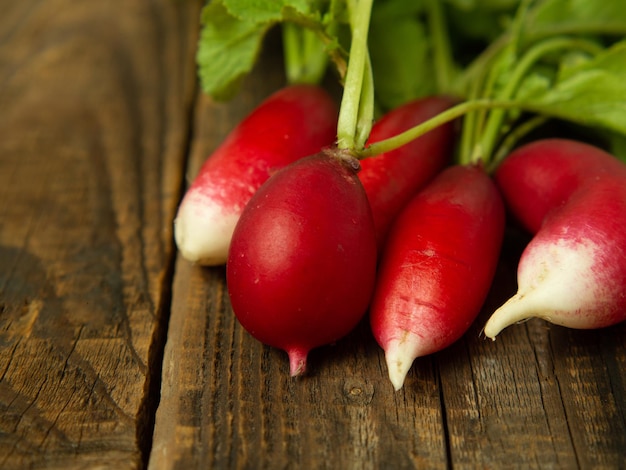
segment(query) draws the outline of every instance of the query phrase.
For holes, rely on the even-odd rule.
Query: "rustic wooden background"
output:
[[[215,103],[198,91],[194,61],[200,6],[199,0],[126,0],[122,2],[92,2],[84,0],[0,0],[0,468],[149,468],[153,469],[228,468],[623,468],[626,464],[626,345],[624,325],[597,331],[571,331],[536,320],[506,330],[494,343],[481,338],[480,330],[490,311],[515,290],[515,263],[525,240],[520,234],[509,233],[496,282],[481,316],[463,339],[443,352],[416,361],[401,392],[395,392],[387,379],[383,355],[363,322],[348,338],[310,354],[310,375],[291,380],[285,353],[258,344],[237,324],[229,305],[223,268],[201,269],[176,256],[171,224],[185,184],[232,126],[284,81],[276,42],[268,42],[263,60],[231,103]]]

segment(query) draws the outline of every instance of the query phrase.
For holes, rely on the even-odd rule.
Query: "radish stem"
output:
[[[373,143],[364,149],[355,151],[359,159],[371,157],[396,149],[406,144],[438,126],[453,120],[470,112],[483,109],[520,107],[520,103],[512,101],[474,100],[461,103],[414,127],[393,137],[377,142]]]
[[[478,112],[469,112],[464,118],[462,124],[462,129],[460,138],[459,157],[459,163],[464,164],[469,163],[473,142],[473,138],[475,134],[475,130],[478,126]],[[476,80],[472,85],[469,98],[471,100],[475,100],[478,98],[481,80]]]
[[[428,0],[427,5],[429,17],[429,23],[433,42],[434,68],[437,79],[438,94],[447,94],[451,93],[452,78],[455,73],[454,62],[452,56],[448,32],[446,30],[444,14],[440,0]]]
[[[355,140],[355,149],[363,149],[370,135],[373,124],[374,108],[374,84],[372,67],[369,55],[367,55],[363,78],[360,101],[359,104],[359,110]]]
[[[302,68],[302,64],[300,52],[299,36],[296,26],[290,23],[283,23],[281,28],[282,36],[284,60],[285,71],[287,82],[292,83],[298,79]]]
[[[502,101],[512,99],[520,84],[530,69],[539,59],[552,52],[565,49],[579,49],[594,54],[602,50],[598,45],[586,40],[575,39],[566,37],[558,37],[541,42],[526,52],[513,70],[512,75],[505,86],[497,96],[496,99]],[[496,143],[504,119],[505,113],[505,109],[496,109],[491,113],[485,126],[479,146],[474,153],[473,159],[482,159],[485,164],[488,163]]]
[[[346,74],[343,97],[341,103],[337,130],[338,146],[341,149],[355,150],[357,145],[356,138],[358,130],[358,123],[369,118],[370,124],[374,114],[368,117],[359,113],[364,77],[366,73],[366,68],[368,52],[368,32],[373,0],[349,1],[352,36],[348,68]]]
[[[497,150],[493,158],[487,167],[488,173],[492,173],[497,167],[512,150],[519,140],[549,120],[548,116],[538,115],[531,118],[514,128],[505,138]]]
[[[293,23],[286,22],[282,24],[282,33],[285,69],[288,84],[312,84],[316,85],[320,83],[325,73],[328,62],[328,55],[322,41],[316,32],[307,29]]]

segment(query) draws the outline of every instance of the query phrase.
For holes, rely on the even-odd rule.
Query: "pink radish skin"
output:
[[[494,183],[481,168],[473,166],[454,166],[445,170],[412,199],[393,224],[382,255],[377,282],[370,312],[371,327],[376,340],[384,350],[390,379],[395,389],[400,389],[413,362],[416,358],[442,350],[460,338],[472,324],[481,309],[491,285],[499,257],[505,222],[504,205]]]
[[[522,254],[518,268],[518,292],[492,315],[485,326],[485,335],[493,340],[505,328],[515,323],[536,317],[561,326],[579,329],[590,329],[611,326],[626,319],[626,166],[611,155],[591,145],[565,139],[551,139],[531,143],[513,152],[495,173],[496,180],[512,213],[534,236]]]
[[[281,89],[270,96],[232,130],[223,142],[206,161],[183,198],[174,222],[176,242],[179,250],[184,258],[202,265],[220,265],[225,263],[230,242],[235,225],[245,205],[259,187],[274,172],[299,158],[313,154],[332,144],[336,138],[337,117],[338,111],[335,103],[323,89],[309,85],[295,85]]]
[[[337,158],[329,151],[299,160],[273,175],[254,195],[244,210],[234,232],[227,264],[227,284],[233,310],[241,324],[250,334],[263,343],[287,351],[289,358],[291,376],[304,374],[308,354],[311,349],[334,342],[349,333],[365,314],[372,294],[375,278],[377,248],[373,221],[366,194],[356,174],[358,160]]]
[[[364,187],[371,205],[377,234],[378,244],[381,249],[392,221],[413,196],[451,161],[455,136],[454,123],[447,123],[436,128],[396,150],[362,160],[359,177]],[[377,142],[396,135],[437,115],[456,104],[451,98],[440,96],[433,96],[412,101],[389,112],[373,125],[369,139],[369,143]]]

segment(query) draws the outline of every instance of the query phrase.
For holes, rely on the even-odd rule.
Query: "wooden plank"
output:
[[[135,0],[114,3],[64,0],[3,2],[0,8],[0,274],[0,468],[55,467],[84,467],[103,462],[123,468],[138,468],[145,460],[150,442],[158,379],[153,363],[159,363],[168,307],[173,248],[171,224],[180,190],[195,82],[194,53],[200,2],[143,1]]]
[[[577,331],[555,328],[548,331],[546,343],[554,355],[554,367],[559,379],[558,385],[561,393],[568,425],[568,430],[575,446],[577,460],[581,468],[623,468],[626,461],[626,325],[622,324],[609,329],[590,331]]]

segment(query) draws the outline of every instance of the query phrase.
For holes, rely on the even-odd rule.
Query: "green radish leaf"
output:
[[[515,99],[522,101],[532,100],[534,97],[541,96],[548,92],[554,81],[554,73],[550,70],[539,69],[525,77],[521,83],[516,93]],[[523,113],[521,109],[513,109],[508,111],[507,115],[510,122],[517,120]]]
[[[549,89],[541,91],[536,85],[533,94],[528,86],[523,94],[517,98],[522,107],[550,116],[556,117],[592,127],[604,128],[626,135],[626,40],[615,45],[591,59],[573,66],[563,67],[556,79],[556,83]]]
[[[270,28],[281,22],[289,22],[320,35],[322,43],[314,46],[317,50],[312,52],[308,46],[313,44],[312,40],[304,46],[305,53],[301,60],[315,62],[299,64],[306,68],[323,69],[323,63],[319,55],[326,53],[336,65],[341,76],[345,71],[345,53],[341,46],[337,35],[345,19],[345,0],[212,0],[202,9],[201,20],[202,27],[196,57],[202,90],[216,99],[227,100],[237,92],[240,80],[251,71],[258,59],[264,38]]]
[[[551,35],[568,34],[588,34],[621,35],[626,34],[626,8],[623,0],[542,0],[529,14],[526,27],[529,35],[535,38]]]
[[[525,77],[518,89],[516,95],[516,99],[523,101],[531,100],[535,97],[545,95],[550,89],[554,80],[554,73],[550,74],[543,71],[536,71]]]
[[[244,21],[265,22],[276,22],[283,19],[283,9],[290,8],[299,13],[307,16],[311,11],[312,2],[305,0],[222,0],[224,5],[230,14]]]
[[[626,39],[613,45],[591,59],[583,60],[582,56],[578,56],[577,61],[570,61],[567,67],[562,67],[560,73],[559,80],[563,81],[568,80],[585,71],[597,70],[621,79],[626,76]]]
[[[213,1],[203,8],[201,20],[203,26],[199,42],[196,58],[201,85],[204,91],[217,99],[228,99],[236,92],[241,79],[251,71],[258,57],[264,37],[271,23],[260,22],[238,19],[231,15],[220,1]]]
[[[406,102],[435,92],[436,88],[435,75],[432,71],[432,58],[430,54],[430,45],[424,25],[418,18],[409,16],[397,17],[390,21],[377,19],[375,15],[370,27],[369,46],[374,76],[376,98],[378,105],[385,109],[392,109]]]

